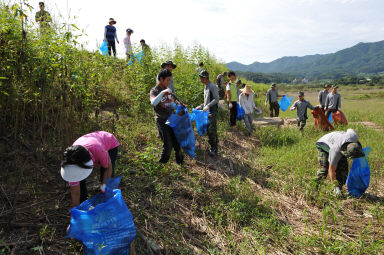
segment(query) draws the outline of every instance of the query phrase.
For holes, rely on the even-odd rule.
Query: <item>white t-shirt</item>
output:
[[[348,142],[357,142],[358,140],[358,136],[354,130],[352,129],[348,129],[347,132],[340,131],[332,132],[326,135],[325,135],[318,140],[317,143],[324,143],[329,146],[329,156],[328,160],[331,165],[336,166],[342,156],[340,152],[342,145]]]

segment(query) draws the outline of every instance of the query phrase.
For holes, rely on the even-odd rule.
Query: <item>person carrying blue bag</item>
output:
[[[71,196],[71,208],[77,206],[88,198],[86,179],[92,172],[95,166],[100,166],[100,183],[101,181],[100,191],[105,193],[105,186],[107,179],[113,176],[118,150],[119,142],[113,134],[103,131],[97,131],[82,136],[75,141],[72,146],[69,147],[65,150],[61,164],[61,175],[63,179],[69,183]]]
[[[204,104],[201,105],[195,108],[198,110],[203,110],[204,112],[209,111],[208,120],[208,127],[207,131],[208,137],[208,142],[211,148],[210,147],[209,155],[212,157],[218,155],[218,146],[217,123],[217,117],[219,97],[218,90],[217,86],[209,80],[209,75],[208,71],[204,70],[199,73],[200,81],[205,85],[204,90]]]
[[[172,95],[172,90],[168,88],[169,83],[171,79],[172,75],[171,71],[166,69],[162,69],[159,73],[157,77],[157,85],[150,90],[150,100],[151,104],[154,108],[155,114],[155,118],[160,138],[163,142],[163,147],[160,160],[158,161],[161,163],[167,163],[169,160],[171,155],[172,149],[174,149],[176,158],[176,163],[181,165],[184,160],[184,156],[182,152],[181,147],[179,143],[176,138],[175,134],[172,128],[168,125],[166,125],[166,122],[173,113],[176,108],[177,108],[177,104],[182,104]]]
[[[339,131],[332,132],[323,136],[317,141],[316,146],[318,153],[318,159],[320,166],[317,176],[316,181],[324,180],[329,175],[331,183],[334,185],[333,193],[337,196],[342,195],[341,191],[342,187],[346,182],[348,175],[348,163],[347,158],[355,158],[364,157],[365,155],[356,133],[353,129],[348,129],[347,132]]]

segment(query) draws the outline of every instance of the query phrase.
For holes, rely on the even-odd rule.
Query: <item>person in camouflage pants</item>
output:
[[[348,129],[347,132],[339,131],[332,132],[325,135],[318,140],[316,144],[316,147],[318,151],[318,159],[320,166],[317,175],[317,180],[325,179],[329,174],[331,182],[334,184],[334,188],[333,192],[337,195],[341,195],[341,188],[346,182],[349,170],[347,158],[358,158],[364,156],[363,150],[356,133],[353,129]]]
[[[328,175],[329,163],[328,159],[329,157],[329,152],[322,150],[324,149],[318,148],[318,160],[320,167],[317,173],[317,180],[326,179]],[[340,189],[344,184],[345,184],[347,179],[349,170],[347,158],[344,156],[342,156],[337,165],[336,172],[336,179],[338,183],[337,183]]]
[[[211,148],[209,154],[212,158],[218,154],[218,144],[217,125],[217,121],[216,117],[217,117],[219,97],[217,86],[209,80],[209,74],[206,70],[202,70],[199,74],[200,81],[205,85],[204,90],[204,104],[201,105],[195,108],[198,110],[202,110],[205,112],[209,110],[208,121],[208,131],[207,129],[208,141]]]

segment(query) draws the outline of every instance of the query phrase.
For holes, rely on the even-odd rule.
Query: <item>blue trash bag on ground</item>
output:
[[[293,98],[294,97],[288,97],[286,94],[278,103],[280,107],[280,108],[282,111],[286,111],[289,107],[291,105]]]
[[[144,64],[142,63],[143,61],[143,51],[141,51],[141,52],[135,55],[132,55],[128,63],[126,64],[129,65],[133,65],[137,60],[140,64]]]
[[[333,113],[330,113],[329,118],[328,116],[328,120],[332,125],[333,122],[333,118],[332,117]]]
[[[357,158],[353,161],[347,180],[347,186],[349,194],[357,198],[364,194],[364,193],[369,186],[370,180],[370,168],[367,159],[367,157],[372,148],[368,147],[363,149],[364,153],[365,153],[365,157]]]
[[[195,122],[198,134],[201,136],[206,132],[207,132],[208,126],[208,119],[209,111],[203,112],[205,111],[200,110],[192,109],[192,114],[190,114],[190,120]]]
[[[245,115],[244,109],[240,106],[241,105],[237,103],[237,120],[239,120],[239,121],[243,119],[244,119],[244,115]]]
[[[186,153],[193,158],[195,153],[195,138],[191,124],[190,116],[186,107],[178,105],[176,113],[171,115],[167,120],[166,124],[170,126],[173,130],[177,140]]]
[[[100,50],[103,55],[108,55],[108,45],[106,41],[103,41],[103,42],[100,47]]]
[[[117,187],[122,177],[110,178],[106,185],[106,194],[99,194],[85,201],[78,206],[70,210],[72,215],[70,227],[67,234],[66,238],[74,238],[83,242],[85,253],[89,255],[109,254],[118,255],[125,255],[129,253],[130,244],[136,235],[136,229],[133,221],[133,217],[126,205],[122,196],[120,189],[112,189]]]

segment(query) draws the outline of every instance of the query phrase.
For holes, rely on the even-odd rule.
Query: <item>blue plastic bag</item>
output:
[[[333,121],[332,114],[334,113],[331,112],[328,118],[329,121],[332,125]]]
[[[359,197],[364,193],[369,186],[370,180],[370,168],[367,159],[367,157],[372,148],[368,147],[363,149],[364,153],[365,153],[365,157],[357,158],[353,161],[347,180],[347,186],[349,194],[353,196],[358,198]]]
[[[100,254],[113,254],[120,255],[129,253],[129,248],[132,241],[136,235],[136,229],[133,220],[133,216],[127,207],[121,194],[121,190],[112,188],[119,186],[118,185],[122,177],[118,177],[109,179],[106,184],[106,194],[99,194],[85,201],[78,206],[71,209],[71,223],[66,237],[73,238],[83,242],[85,253],[89,255]]]
[[[108,46],[107,41],[103,41],[103,42],[100,47],[100,50],[103,55],[108,55]]]
[[[129,62],[128,61],[127,65],[132,65],[137,61],[141,64],[143,64],[143,51],[141,51],[141,52],[135,55],[132,55]]]
[[[239,121],[243,119],[244,119],[244,115],[245,115],[244,109],[240,106],[241,105],[237,103],[237,120],[239,120]]]
[[[200,110],[192,109],[192,114],[190,114],[190,117],[191,121],[195,121],[196,126],[199,136],[202,136],[206,131],[207,133],[208,125],[208,119],[209,111],[203,112],[205,111]]]
[[[195,150],[195,138],[191,124],[190,115],[189,117],[188,109],[183,106],[178,106],[175,114],[172,114],[168,119],[166,123],[168,125],[172,128],[175,134],[177,140],[181,146],[187,154],[194,158]],[[181,117],[179,114],[181,111],[183,114]]]
[[[279,103],[280,108],[282,111],[286,111],[288,109],[292,102],[293,98],[294,97],[289,97],[286,95],[279,101],[278,105]]]

